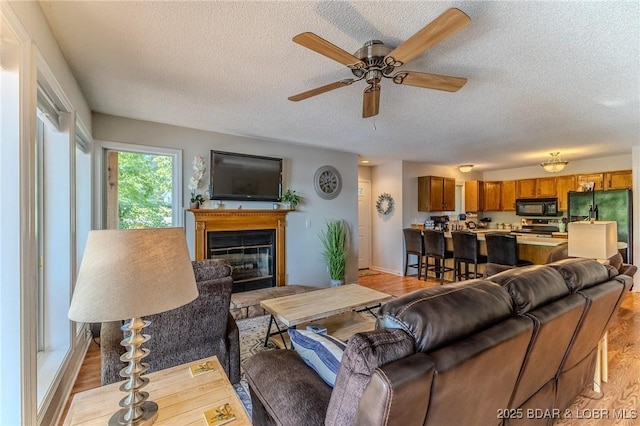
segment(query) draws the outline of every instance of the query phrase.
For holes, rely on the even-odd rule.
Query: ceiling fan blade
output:
[[[304,32],[293,37],[293,41],[305,47],[343,64],[351,68],[360,68],[364,67],[364,62],[349,53],[311,32]]]
[[[415,72],[400,72],[392,77],[394,82],[394,83],[424,88],[454,92],[458,91],[467,82],[466,78],[447,76],[434,74]]]
[[[450,8],[391,52],[385,58],[385,64],[397,67],[403,65],[422,53],[468,25],[472,21],[465,13],[458,9],[454,8]]]
[[[379,113],[380,93],[380,85],[376,84],[369,87],[364,91],[363,102],[363,118],[367,118],[375,116]]]
[[[346,79],[319,87],[289,97],[288,100],[296,102],[302,100],[333,90],[338,88],[347,86],[352,84],[356,80],[352,79]]]

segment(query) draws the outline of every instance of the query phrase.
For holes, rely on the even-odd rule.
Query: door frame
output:
[[[372,237],[371,233],[372,227],[372,205],[368,205],[366,211],[367,216],[369,224],[368,239],[367,243],[369,248],[369,259],[368,266],[364,268],[360,268],[359,261],[360,257],[358,252],[358,269],[371,269],[372,251]],[[369,188],[369,195],[371,201],[371,180],[365,179],[358,179],[358,183],[357,187],[359,188],[361,182],[368,184]],[[360,204],[358,201],[358,208],[360,208]],[[360,249],[360,243],[359,245],[359,251]],[[359,211],[358,214],[359,217]]]

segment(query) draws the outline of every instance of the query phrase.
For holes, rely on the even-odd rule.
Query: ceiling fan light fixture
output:
[[[474,165],[467,164],[465,165],[461,165],[458,167],[459,171],[463,173],[467,173],[471,171],[474,166]]]
[[[540,164],[544,169],[546,171],[550,173],[556,173],[561,171],[565,168],[569,161],[562,161],[559,151],[554,153],[550,153],[550,158],[546,161]]]

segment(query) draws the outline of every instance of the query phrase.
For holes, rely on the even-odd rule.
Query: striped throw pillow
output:
[[[304,361],[308,365],[328,384],[333,387],[339,370],[343,352],[346,346],[343,342],[331,336],[320,334],[305,330],[289,329],[288,332],[294,348]]]

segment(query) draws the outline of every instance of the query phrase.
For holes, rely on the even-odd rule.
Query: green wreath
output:
[[[391,195],[388,193],[382,193],[378,198],[376,204],[376,208],[379,213],[383,215],[387,215],[393,211],[395,202]]]

